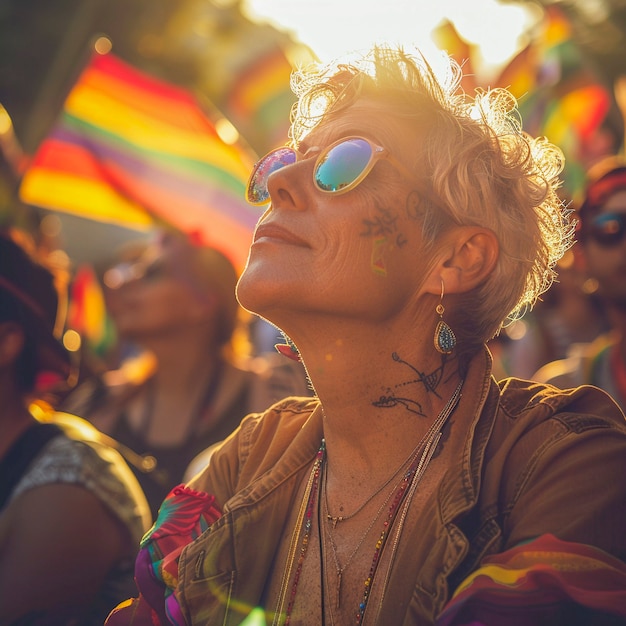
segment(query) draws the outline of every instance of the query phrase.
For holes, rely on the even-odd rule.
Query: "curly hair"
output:
[[[423,194],[423,233],[427,243],[426,252],[432,250],[441,233],[455,225],[473,225],[492,229],[501,247],[496,269],[473,292],[460,296],[458,310],[464,312],[454,320],[457,337],[470,351],[496,334],[506,322],[521,317],[553,283],[556,263],[572,243],[574,229],[569,212],[558,195],[564,160],[561,150],[544,138],[533,138],[523,131],[515,98],[505,89],[480,90],[471,98],[459,88],[463,69],[452,59],[443,55],[444,67],[435,69],[418,50],[410,53],[401,47],[375,46],[371,51],[357,58],[326,65],[313,65],[293,72],[291,84],[297,99],[291,114],[290,140],[295,147],[314,128],[364,98],[378,102],[387,116],[405,119],[419,137],[411,169]]]

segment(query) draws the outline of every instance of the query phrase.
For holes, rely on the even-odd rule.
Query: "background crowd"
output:
[[[109,244],[106,259],[95,262],[93,290],[102,300],[98,324],[110,324],[115,332],[96,350],[83,323],[81,342],[71,346],[67,314],[76,308],[76,263],[62,254],[62,238],[46,229],[51,212],[18,200],[17,187],[27,167],[15,137],[0,128],[4,187],[9,195],[0,235],[0,624],[100,624],[116,603],[132,595],[132,567],[138,541],[156,518],[159,507],[172,488],[193,476],[209,461],[212,445],[225,439],[248,413],[261,411],[288,395],[312,395],[303,366],[273,349],[286,341],[274,327],[244,312],[235,299],[235,286],[241,269],[226,251],[161,218],[140,234],[129,231]],[[571,186],[561,190],[576,219],[576,242],[558,263],[558,281],[525,316],[511,323],[489,342],[496,379],[512,376],[572,387],[588,382],[609,392],[626,412],[626,174],[618,91],[610,94],[611,111],[586,138],[584,158],[572,160]],[[262,151],[285,129],[274,126],[265,133],[248,134],[251,146]],[[214,88],[211,94],[226,107],[227,95]],[[47,589],[34,597],[20,582],[30,580],[29,589]]]

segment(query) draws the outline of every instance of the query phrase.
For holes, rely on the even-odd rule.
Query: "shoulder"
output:
[[[26,491],[48,485],[69,484],[80,487],[94,495],[104,506],[130,530],[133,540],[138,541],[151,523],[149,508],[139,484],[121,455],[107,444],[101,433],[85,420],[67,413],[53,412],[46,416],[45,420],[60,427],[62,432],[56,437],[46,444],[31,464],[14,491],[13,498]]]
[[[129,360],[118,369],[104,372],[100,375],[87,379],[71,391],[58,408],[62,411],[88,419],[104,432],[113,432],[124,406],[143,389],[146,382],[153,373],[153,359],[148,355]]]
[[[623,412],[612,397],[603,390],[587,384],[563,389],[548,383],[540,383],[513,378],[507,378],[498,383],[500,392],[499,409],[510,420],[523,420],[531,426],[540,424],[551,419],[556,419],[573,425],[577,423],[581,426],[585,423],[589,428],[594,425],[610,427],[622,432],[626,432],[626,423]],[[566,416],[581,416],[579,419]]]
[[[608,355],[608,350],[616,340],[613,334],[607,333],[588,343],[580,343],[572,345],[566,358],[553,361],[543,365],[532,377],[539,382],[548,383],[563,388],[574,387],[585,384],[599,384],[594,379],[594,364]]]
[[[264,411],[259,413],[253,413],[243,420],[241,427],[241,436],[246,445],[254,446],[258,440],[267,440],[272,441],[278,438],[288,438],[295,435],[319,405],[319,400],[314,397],[290,396],[277,401]]]
[[[555,476],[569,464],[569,476],[579,475],[594,467],[596,473],[616,472],[622,475],[626,470],[626,420],[620,408],[608,394],[597,388],[585,385],[563,390],[547,384],[540,384],[512,378],[499,381],[500,397],[486,451],[487,469],[513,489],[517,489],[531,476],[541,472],[546,476]]]
[[[321,437],[321,427],[311,426],[311,418],[319,406],[318,398],[302,397],[288,397],[273,405],[263,412],[251,414],[245,417],[238,428],[224,441],[214,446],[206,452],[200,463],[194,462],[194,472],[200,472],[191,482],[192,488],[218,495],[218,501],[223,502],[243,486],[252,482],[259,476],[274,467],[286,455],[289,450],[300,449],[302,442],[306,442],[307,454],[309,445],[316,451]],[[309,435],[309,430],[313,430],[314,434]]]
[[[500,381],[499,403],[485,455],[484,476],[482,495],[484,511],[498,511],[508,545],[513,545],[548,532],[565,539],[593,544],[623,559],[626,554],[626,542],[623,531],[626,520],[626,482],[616,478],[626,475],[626,419],[618,406],[608,394],[597,388],[585,385],[563,391],[553,386],[514,379]]]
[[[486,452],[487,469],[510,489],[520,493],[531,479],[555,485],[569,485],[566,491],[570,493],[585,484],[597,484],[598,489],[602,488],[601,482],[609,479],[610,474],[622,476],[626,471],[626,418],[617,404],[607,393],[598,388],[586,385],[563,390],[550,385],[534,383],[517,379],[506,379],[500,382],[500,400]]]
[[[315,398],[299,397],[288,397],[274,404],[263,412],[250,414],[242,420],[240,427],[218,448],[221,454],[236,454],[240,466],[250,462],[256,463],[260,461],[259,456],[263,456],[263,465],[272,465],[281,455],[294,439],[319,405],[319,400]]]

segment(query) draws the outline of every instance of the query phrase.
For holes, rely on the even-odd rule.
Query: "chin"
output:
[[[274,295],[270,295],[273,291],[264,279],[263,281],[258,272],[252,272],[248,265],[240,277],[236,287],[236,297],[241,306],[245,309],[253,313],[262,314],[262,310],[274,297]]]
[[[236,287],[236,297],[242,307],[248,311],[266,318],[272,321],[272,311],[279,309],[292,308],[293,302],[293,289],[288,286],[285,280],[281,280],[279,276],[270,276],[268,272],[262,272],[249,265],[243,272]]]

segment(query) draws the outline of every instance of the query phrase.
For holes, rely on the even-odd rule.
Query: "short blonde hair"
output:
[[[564,162],[563,152],[544,138],[533,138],[523,132],[515,98],[505,89],[485,90],[470,98],[460,90],[461,67],[446,55],[443,70],[436,72],[420,51],[408,53],[401,47],[375,46],[371,51],[357,58],[327,65],[312,66],[293,72],[292,88],[297,97],[292,113],[291,142],[295,147],[314,128],[362,98],[380,102],[383,115],[405,119],[419,134],[414,163],[409,164],[415,173],[418,190],[423,190],[423,230],[429,252],[442,232],[454,225],[475,225],[491,229],[499,240],[500,254],[495,270],[479,287],[460,299],[454,330],[470,352],[499,332],[505,321],[520,317],[554,281],[556,263],[572,243],[573,229],[569,212],[557,194]]]

